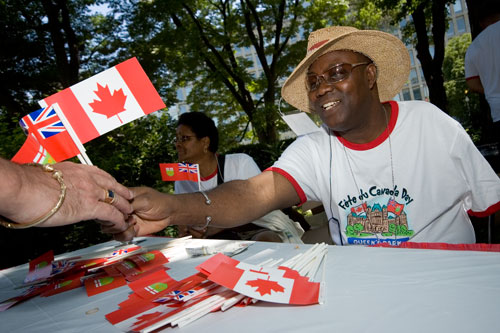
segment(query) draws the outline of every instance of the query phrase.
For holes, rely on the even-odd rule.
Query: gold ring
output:
[[[112,204],[116,201],[116,197],[114,192],[113,191],[108,189],[109,190],[105,190],[106,194],[105,195],[105,199],[102,201],[108,204]]]

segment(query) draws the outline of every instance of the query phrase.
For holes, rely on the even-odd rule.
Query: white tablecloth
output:
[[[326,304],[307,306],[290,306],[260,302],[254,305],[241,308],[235,307],[225,312],[212,313],[183,328],[169,328],[164,331],[201,332],[319,332],[500,332],[500,253],[482,252],[406,249],[329,246],[326,273]],[[36,297],[0,313],[0,332],[118,332],[103,316],[118,308],[117,304],[127,299],[130,289],[126,286],[88,298],[83,287],[50,297]],[[235,259],[255,264],[269,257],[286,259],[306,250],[310,245],[279,244],[257,242],[244,252],[236,255]],[[0,271],[0,301],[17,295],[21,292],[13,287],[21,285],[29,266],[23,265]],[[167,264],[171,276],[178,279],[197,273],[194,267],[208,257],[199,257]],[[114,241],[70,253],[68,257],[115,245]],[[144,244],[165,241],[157,238],[148,238]]]

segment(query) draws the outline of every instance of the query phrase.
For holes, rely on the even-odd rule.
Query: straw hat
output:
[[[339,50],[348,50],[362,53],[373,61],[377,68],[378,75],[377,82],[380,100],[385,101],[392,99],[401,89],[409,77],[410,65],[409,54],[405,46],[397,37],[384,32],[373,30],[359,30],[353,27],[341,26],[333,26],[314,31],[309,36],[306,56],[285,82],[281,90],[282,96],[289,104],[300,110],[307,112],[313,111],[309,104],[309,100],[306,85],[306,74],[310,65],[320,56],[328,52]]]

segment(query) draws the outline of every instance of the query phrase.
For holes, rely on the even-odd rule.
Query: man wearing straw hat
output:
[[[420,101],[402,102],[391,101],[407,80],[410,66],[409,55],[403,43],[392,35],[380,31],[360,30],[350,27],[330,27],[315,31],[309,36],[307,54],[282,87],[282,96],[288,103],[304,112],[316,112],[324,122],[323,130],[299,137],[271,168],[248,180],[229,182],[206,194],[167,195],[148,188],[133,188],[135,214],[131,216],[129,229],[110,228],[102,230],[116,234],[115,239],[126,240],[136,235],[145,235],[173,224],[227,227],[246,223],[272,210],[303,203],[308,200],[321,201],[328,216],[331,236],[337,245],[387,243],[395,245],[405,241],[424,242],[475,243],[474,231],[468,215],[486,216],[500,209],[500,180],[476,148],[461,125],[430,103]]]

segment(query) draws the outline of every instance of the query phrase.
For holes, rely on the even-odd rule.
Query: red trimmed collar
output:
[[[213,173],[206,177],[201,177],[201,174],[200,176],[200,180],[203,181],[207,181],[211,179],[216,176],[218,171],[218,167],[216,167],[215,171]]]
[[[388,126],[389,131],[384,130],[379,136],[370,142],[361,144],[352,143],[340,136],[337,136],[338,140],[346,147],[350,149],[362,151],[363,150],[368,150],[376,147],[382,143],[387,139],[394,129],[396,125],[398,117],[399,112],[399,108],[397,102],[393,101],[389,101],[381,104],[389,103],[391,107],[391,115]]]

